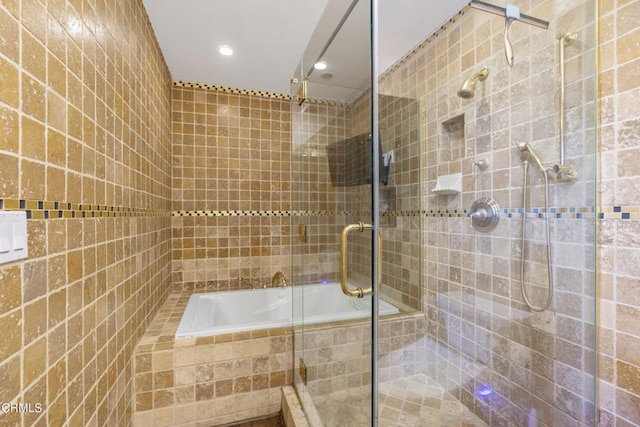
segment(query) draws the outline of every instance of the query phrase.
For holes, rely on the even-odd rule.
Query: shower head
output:
[[[531,145],[525,142],[520,143],[515,143],[516,147],[520,150],[520,155],[521,161],[526,162],[533,161],[544,174],[548,173],[547,172],[547,168],[544,167],[541,161],[531,146]]]
[[[523,162],[529,162],[531,161],[531,157],[530,152],[526,149],[521,149],[520,154],[520,160]],[[519,146],[518,148],[520,148]]]
[[[488,69],[484,68],[472,77],[464,81],[457,93],[458,96],[464,99],[470,99],[474,97],[476,83],[478,80],[483,81],[487,78],[488,74]]]

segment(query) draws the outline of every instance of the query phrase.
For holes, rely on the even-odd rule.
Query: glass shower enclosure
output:
[[[292,253],[294,319],[294,384],[310,424],[316,426],[336,424],[346,416],[355,425],[372,425],[372,338],[374,261],[372,257],[374,241],[372,208],[373,166],[371,100],[371,54],[369,28],[370,6],[367,2],[348,2],[330,1],[323,14],[292,80],[292,207],[298,218]],[[350,309],[360,318],[354,321],[342,320]],[[345,295],[343,285],[348,293],[359,293],[362,297]],[[318,307],[328,315],[318,317]]]
[[[435,7],[429,0],[402,2],[329,0],[292,80],[292,175],[294,334],[294,386],[311,426],[376,425],[595,426],[596,391],[595,370],[596,54],[596,1],[581,0],[532,2],[466,2],[435,28],[421,28],[419,19]],[[379,70],[371,65],[393,48],[396,62]],[[528,18],[547,23],[535,26],[526,23]]]

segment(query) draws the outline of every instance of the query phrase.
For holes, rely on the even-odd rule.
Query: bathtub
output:
[[[300,286],[295,287],[296,313],[293,312],[293,287],[273,288],[200,294],[194,294],[190,298],[175,335],[175,339],[208,336],[261,329],[296,326],[301,324],[302,307],[304,307],[304,324],[311,324],[365,318],[371,316],[371,296],[360,299],[349,297],[343,294],[338,283],[304,285],[304,293]],[[396,314],[400,312],[398,308],[380,299],[379,315]]]

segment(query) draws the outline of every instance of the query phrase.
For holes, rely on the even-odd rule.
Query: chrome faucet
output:
[[[281,271],[277,271],[274,275],[271,280],[271,287],[286,287],[288,284],[286,279],[284,275]]]

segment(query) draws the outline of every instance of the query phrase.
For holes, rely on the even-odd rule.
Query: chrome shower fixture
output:
[[[539,312],[546,311],[551,305],[554,292],[554,283],[551,247],[550,229],[549,220],[549,174],[550,168],[545,168],[533,149],[530,144],[524,142],[515,144],[520,152],[520,156],[523,166],[522,210],[523,209],[521,236],[520,282],[521,289],[525,303],[532,311]],[[525,253],[526,239],[527,203],[529,199],[528,192],[529,188],[528,179],[529,166],[532,159],[542,173],[544,181],[544,210],[546,246],[546,254],[548,283],[546,300],[543,306],[537,306],[533,304],[527,292],[525,285]]]
[[[464,81],[457,93],[458,96],[464,99],[470,99],[474,97],[476,83],[478,80],[483,81],[487,78],[488,74],[488,69],[484,68],[472,77]]]
[[[552,170],[555,174],[555,178],[556,182],[572,183],[578,180],[578,172],[570,165],[565,163],[565,47],[570,45],[577,40],[578,35],[575,31],[557,35],[559,43],[560,81],[559,102],[560,106],[559,111],[559,164],[555,165]]]
[[[546,175],[550,174],[554,181],[558,183],[572,183],[578,180],[578,173],[571,165],[565,164],[557,164],[547,167],[544,166],[531,145],[525,142],[520,143],[515,143],[516,147],[520,150],[521,156],[521,161],[529,163],[532,160],[541,171]]]
[[[549,168],[545,168],[540,159],[537,155],[533,149],[531,145],[525,142],[520,143],[515,143],[516,147],[520,150],[521,156],[521,162],[529,162],[531,158],[538,168],[545,174],[549,171]]]
[[[514,55],[513,46],[510,39],[510,28],[514,21],[518,21],[544,29],[548,29],[549,26],[549,22],[520,13],[520,7],[511,4],[507,4],[505,9],[501,7],[477,0],[472,0],[469,4],[470,7],[505,17],[504,45],[506,59],[509,66],[512,67],[514,62]]]

